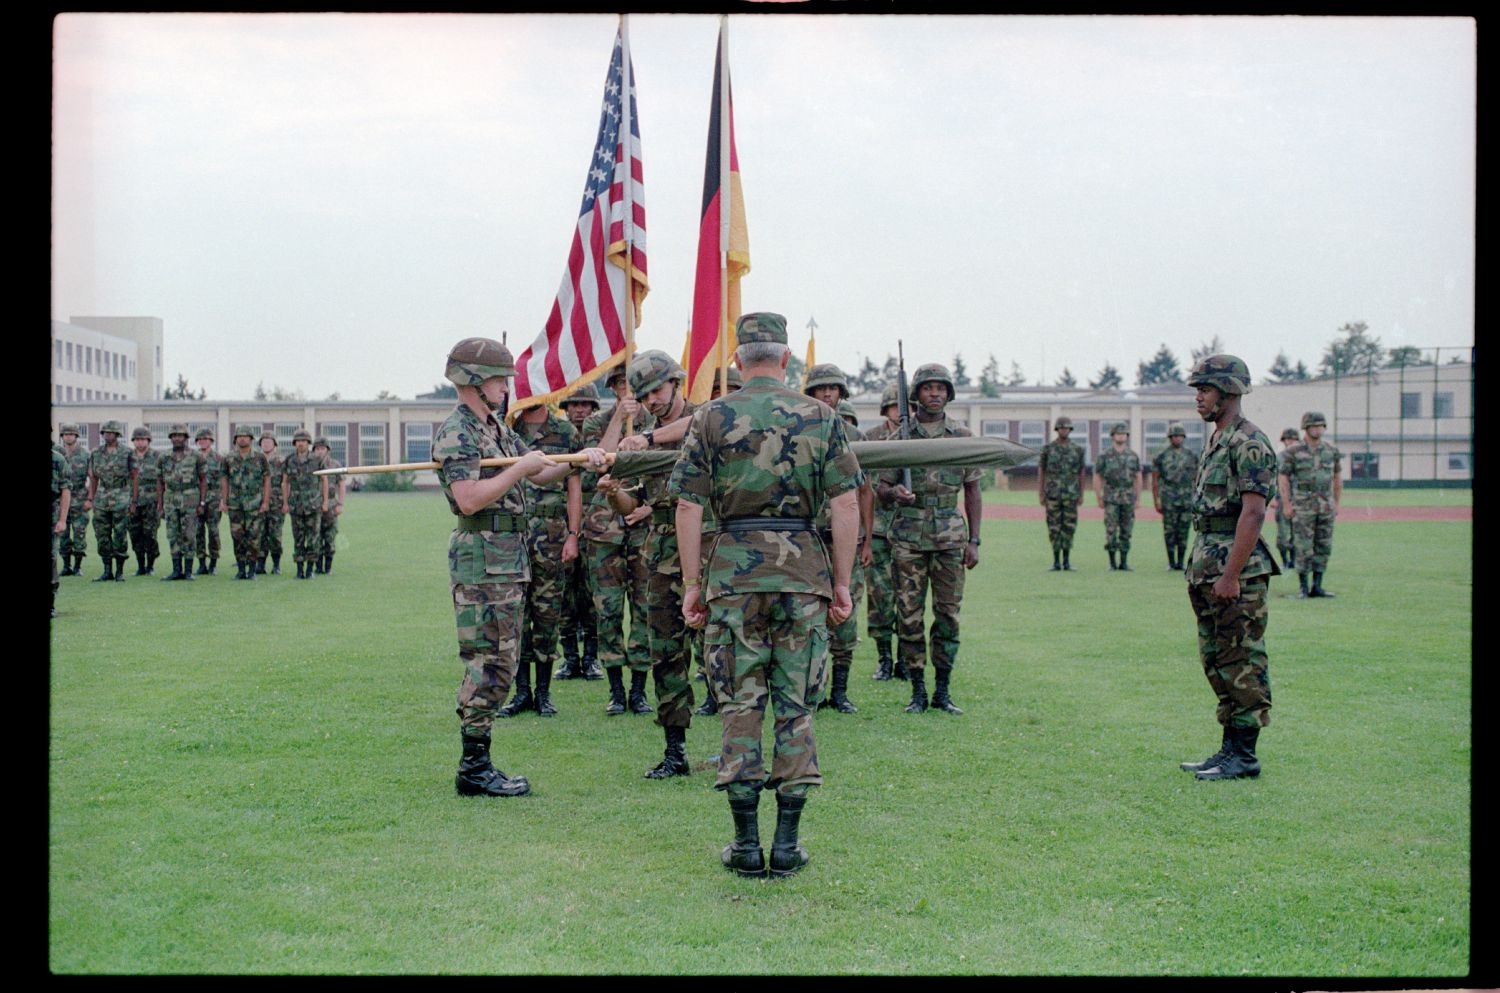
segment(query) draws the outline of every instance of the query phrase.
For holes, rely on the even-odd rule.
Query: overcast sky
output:
[[[1385,345],[1459,346],[1473,343],[1476,39],[1471,19],[1357,18],[777,16],[730,17],[730,58],[752,262],[742,290],[745,309],[784,312],[800,356],[810,316],[817,320],[817,357],[852,369],[905,341],[908,366],[962,355],[974,379],[992,353],[1005,374],[1016,361],[1030,382],[1053,382],[1067,366],[1081,383],[1112,362],[1132,385],[1137,365],[1165,343],[1181,360],[1215,333],[1261,377],[1280,350],[1313,368],[1341,323],[1363,319]],[[387,389],[407,398],[441,381],[445,351],[460,337],[506,333],[517,353],[540,332],[558,287],[592,150],[616,20],[613,15],[71,15],[55,20],[52,315],[153,315],[165,320],[165,370],[222,399],[249,397],[257,383],[353,400]],[[679,355],[690,311],[717,17],[639,14],[629,18],[643,147],[651,272],[637,343]]]

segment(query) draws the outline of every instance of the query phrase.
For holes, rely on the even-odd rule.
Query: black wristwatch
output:
[[[654,445],[654,429],[645,432],[643,436],[648,446]]]
[[[978,537],[969,539],[968,543],[977,547],[982,543]]]

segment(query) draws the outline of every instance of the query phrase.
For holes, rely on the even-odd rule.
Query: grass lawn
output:
[[[657,784],[640,777],[661,756],[661,734],[648,717],[606,717],[604,682],[553,684],[561,716],[497,722],[494,753],[504,769],[531,779],[533,796],[503,801],[457,798],[451,785],[459,746],[453,698],[460,675],[446,585],[447,511],[435,493],[352,495],[333,575],[298,583],[289,553],[281,576],[235,583],[232,567],[191,583],[63,581],[51,644],[48,966],[59,973],[944,973],[1374,977],[1459,977],[1471,967],[1471,526],[1465,522],[1368,524],[1339,530],[1326,583],[1338,600],[1295,601],[1287,577],[1275,581],[1268,636],[1275,711],[1259,747],[1265,771],[1258,781],[1198,783],[1176,765],[1212,752],[1219,736],[1181,575],[1166,572],[1158,522],[1137,523],[1133,574],[1106,570],[1101,521],[1080,524],[1073,573],[1053,573],[1041,522],[987,521],[982,565],[969,578],[954,695],[967,714],[905,715],[906,683],[872,683],[874,645],[859,645],[851,694],[861,713],[816,720],[826,785],[812,794],[801,832],[814,860],[798,877],[774,883],[734,878],[717,865],[732,824],[709,771]],[[717,752],[718,719],[697,719],[687,741],[695,762]],[[762,832],[769,842],[774,805],[762,803]]]

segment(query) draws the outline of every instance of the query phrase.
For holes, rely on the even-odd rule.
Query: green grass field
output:
[[[436,494],[353,495],[333,575],[299,583],[291,574],[235,583],[231,568],[192,583],[63,581],[51,642],[49,967],[59,973],[926,973],[1375,977],[1460,977],[1471,968],[1471,525],[1451,523],[1364,524],[1339,530],[1326,583],[1338,600],[1290,600],[1296,580],[1276,579],[1268,635],[1275,708],[1259,749],[1265,771],[1258,781],[1198,783],[1176,765],[1210,753],[1219,741],[1181,575],[1166,572],[1159,523],[1138,522],[1131,575],[1106,570],[1101,522],[1082,522],[1072,574],[1053,572],[1041,523],[986,521],[983,564],[969,579],[955,698],[968,713],[905,715],[906,683],[872,683],[873,645],[859,645],[851,694],[861,713],[817,718],[825,785],[810,799],[801,832],[814,860],[798,877],[776,883],[735,878],[717,865],[732,824],[709,771],[658,784],[640,777],[661,755],[661,734],[648,717],[604,717],[604,682],[553,684],[561,716],[498,722],[496,761],[533,782],[529,798],[465,800],[452,791],[459,744],[452,702],[460,673],[446,588],[447,511]],[[695,762],[717,752],[718,719],[697,719],[687,741]]]

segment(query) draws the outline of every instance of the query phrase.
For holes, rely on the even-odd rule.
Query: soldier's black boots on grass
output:
[[[316,574],[320,575],[325,573],[324,562],[324,557],[321,553],[314,557],[313,570]]]
[[[307,571],[308,563],[299,561],[296,563],[297,567],[297,574],[295,578],[299,580],[308,578]]]
[[[212,556],[209,560],[209,575],[216,575],[218,556]]]
[[[617,666],[606,669],[610,690],[610,699],[605,709],[605,714],[612,716],[626,713],[626,696],[622,676],[623,667]]]
[[[721,851],[721,864],[743,877],[757,877],[765,875],[765,856],[759,838],[758,815],[759,791],[746,796],[729,795],[728,800],[735,829],[735,839]]]
[[[1111,550],[1107,553],[1109,558],[1110,568],[1113,571],[1118,569],[1115,552]]]
[[[530,677],[531,662],[523,659],[518,666],[514,682],[510,701],[498,711],[496,716],[500,718],[509,718],[528,710],[532,709],[534,700],[531,690]]]
[[[143,576],[147,574],[145,551],[139,551],[135,553],[137,564],[136,576]]]
[[[847,698],[847,690],[850,668],[846,665],[842,666],[834,665],[832,681],[832,692],[827,704],[838,712],[847,714],[858,713],[858,708]]]
[[[173,581],[182,579],[181,562],[181,556],[172,556],[173,570],[169,575],[162,577],[162,581]]]
[[[1127,551],[1122,550],[1119,554],[1119,571],[1134,571],[1128,565],[1127,561],[1128,555]]]
[[[115,582],[126,582],[125,571],[126,556],[116,556],[116,566],[114,578]]]
[[[905,681],[909,679],[909,673],[903,661],[897,656],[892,672],[892,678],[896,680]]]
[[[272,557],[273,567],[272,574],[280,575],[280,560],[281,556],[275,553]]]
[[[234,578],[237,580],[243,580],[246,578],[245,571],[245,565],[243,560],[236,559],[237,571]]]
[[[911,687],[912,691],[910,703],[905,709],[907,713],[921,713],[927,711],[929,703],[925,685],[924,673],[917,671],[910,674]]]
[[[1255,751],[1259,731],[1258,727],[1245,728],[1231,727],[1225,729],[1229,737],[1225,754],[1216,765],[1195,772],[1195,778],[1202,780],[1213,780],[1257,777],[1261,770]]]
[[[332,562],[334,557],[334,553],[330,552],[323,555],[323,572],[326,574],[331,574],[332,566]]]
[[[584,629],[582,667],[583,677],[587,680],[596,680],[605,678],[605,673],[597,658],[597,632],[593,624]]]
[[[489,753],[490,739],[489,735],[473,736],[465,734],[462,738],[463,752],[455,782],[457,793],[466,796],[520,796],[529,793],[529,782],[522,776],[511,777],[492,765]]]
[[[1217,751],[1205,759],[1197,762],[1182,762],[1179,767],[1182,771],[1191,772],[1197,772],[1201,770],[1216,767],[1225,757],[1230,747],[1231,735],[1227,725],[1223,730],[1221,745]]]
[[[549,665],[538,663],[536,670],[535,701],[534,706],[538,715],[544,717],[554,716],[559,712],[550,699],[550,683],[552,676]]]
[[[661,779],[689,775],[690,770],[685,753],[685,728],[668,726],[664,729],[666,744],[662,761],[644,774],[644,778],[653,779]]]
[[[646,698],[645,692],[647,672],[639,670],[632,670],[630,687],[627,706],[630,711],[635,714],[650,714],[654,712]]]
[[[1061,562],[1061,555],[1059,549],[1053,548],[1053,562],[1051,568],[1052,571],[1061,571],[1062,567]]]
[[[573,679],[582,677],[578,646],[578,631],[576,627],[563,629],[561,633],[561,644],[563,661],[557,668],[553,674],[553,678],[560,680]]]
[[[798,839],[800,817],[806,802],[806,797],[784,795],[777,792],[777,822],[770,859],[770,874],[774,877],[785,877],[796,873],[810,861],[810,856]]]
[[[265,575],[267,570],[265,566],[266,558],[264,555],[256,559],[254,572],[259,575]]]
[[[1074,571],[1070,563],[1070,550],[1065,550],[1062,555],[1063,571]]]
[[[1296,598],[1306,599],[1309,595],[1308,576],[1306,572],[1298,573],[1300,588]]]
[[[1309,597],[1320,597],[1331,598],[1337,596],[1334,593],[1324,590],[1322,586],[1322,572],[1313,572],[1312,587],[1308,594]]]
[[[693,712],[695,716],[712,716],[718,713],[718,705],[715,697],[711,689],[706,689],[704,702]]]
[[[103,571],[101,575],[93,580],[94,582],[105,581],[112,581],[114,577],[113,574],[113,564],[111,559],[107,557],[103,559]]]
[[[935,709],[941,710],[953,715],[962,715],[964,711],[952,702],[949,692],[949,684],[951,676],[951,668],[936,668],[934,690],[931,701],[931,706]]]
[[[871,678],[877,681],[890,681],[893,677],[893,660],[890,640],[888,637],[877,639],[878,663],[877,669]]]

